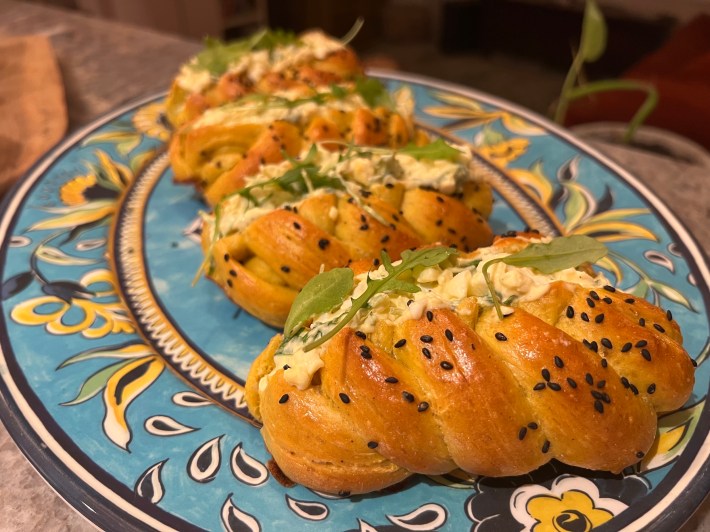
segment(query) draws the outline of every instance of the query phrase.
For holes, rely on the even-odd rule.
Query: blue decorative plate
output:
[[[96,524],[107,529],[155,528],[229,530],[536,530],[640,529],[675,530],[700,503],[710,488],[708,469],[710,410],[705,405],[710,373],[705,362],[709,349],[710,270],[701,250],[669,210],[638,180],[552,124],[513,105],[470,90],[419,78],[378,73],[393,88],[407,83],[415,93],[421,127],[477,148],[476,169],[492,180],[497,199],[491,222],[496,233],[531,226],[550,234],[589,234],[605,242],[612,251],[601,265],[620,287],[669,309],[683,330],[686,348],[698,363],[694,393],[682,410],[660,417],[658,439],[644,460],[619,475],[589,472],[553,462],[527,476],[501,479],[473,478],[459,472],[437,477],[417,476],[381,494],[335,498],[299,486],[285,487],[274,478],[258,429],[249,422],[241,388],[251,361],[275,332],[234,306],[215,285],[202,279],[194,288],[191,281],[201,262],[198,213],[203,207],[191,188],[174,185],[164,152],[168,134],[160,96],[119,110],[72,136],[41,161],[5,202],[0,215],[0,416],[29,459],[62,496]]]

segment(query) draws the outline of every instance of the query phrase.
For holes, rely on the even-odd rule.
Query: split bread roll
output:
[[[332,151],[344,150],[347,145],[366,146],[401,147],[411,143],[421,144],[427,141],[426,133],[414,129],[413,114],[414,103],[409,89],[400,89],[390,98],[384,86],[371,79],[388,104],[370,107],[353,85],[329,89],[311,97],[298,98],[293,93],[280,93],[245,98],[234,103],[208,110],[200,117],[177,130],[171,139],[169,155],[176,182],[191,183],[201,190],[207,202],[213,206],[226,196],[244,187],[246,180],[257,172],[262,165],[278,163],[289,157],[294,157],[315,142],[321,142]]]
[[[248,94],[287,91],[304,96],[312,94],[317,87],[324,87],[350,80],[363,74],[363,69],[355,53],[340,41],[317,31],[310,31],[297,36],[291,33],[267,30],[238,41],[223,43],[216,41],[208,42],[206,48],[183,66],[173,82],[166,101],[166,115],[171,124],[176,127],[195,119],[208,109],[238,100]]]
[[[458,467],[474,475],[513,476],[530,472],[553,459],[587,469],[618,472],[640,460],[655,440],[658,413],[678,409],[689,398],[694,382],[694,364],[683,348],[679,325],[666,313],[644,300],[616,290],[603,278],[570,268],[547,276],[531,269],[495,264],[489,270],[496,290],[508,304],[503,320],[497,316],[479,268],[487,261],[537,242],[531,235],[499,239],[491,246],[432,268],[417,269],[406,279],[417,283],[422,290],[414,294],[383,293],[371,298],[368,310],[360,310],[348,324],[322,345],[306,352],[304,345],[324,334],[350,306],[350,298],[334,310],[315,316],[307,327],[284,344],[277,335],[254,362],[247,380],[247,401],[251,414],[264,425],[261,430],[266,446],[287,477],[310,488],[329,493],[364,493],[387,487],[415,473],[439,475]],[[354,295],[363,293],[364,275],[355,278]]]
[[[234,194],[219,203],[213,214],[203,217],[203,249],[209,264],[208,277],[221,287],[232,301],[267,324],[282,328],[296,295],[307,282],[319,273],[360,260],[377,265],[383,250],[396,260],[404,250],[439,242],[467,251],[490,244],[493,234],[486,220],[491,211],[493,198],[490,185],[471,176],[469,152],[447,147],[460,155],[457,160],[417,160],[403,151],[362,149],[349,154],[333,153],[313,145],[311,154],[300,157],[307,180],[301,184],[306,188],[321,180],[321,187],[306,191],[276,186],[272,181],[292,175],[294,161],[265,166],[242,193]],[[313,158],[312,165],[303,163]]]

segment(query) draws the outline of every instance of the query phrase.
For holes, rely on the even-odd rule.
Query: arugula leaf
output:
[[[431,160],[448,160],[452,162],[457,162],[461,156],[461,152],[447,143],[442,139],[438,137],[435,141],[423,146],[418,146],[411,143],[397,151],[400,153],[411,156],[418,160],[424,159]]]
[[[205,41],[205,48],[195,56],[195,64],[197,69],[209,71],[214,76],[219,76],[226,72],[230,64],[236,61],[242,56],[253,51],[264,50],[273,51],[276,47],[298,43],[298,38],[294,33],[277,29],[275,30],[264,30],[246,38],[226,43],[218,39],[207,37]]]
[[[484,263],[481,271],[491,295],[492,300],[499,318],[503,319],[500,302],[494,286],[488,274],[488,269],[491,265],[501,262],[512,266],[533,268],[544,274],[549,274],[569,268],[575,268],[587,262],[594,263],[606,255],[609,251],[604,244],[590,237],[582,235],[573,235],[571,236],[555,238],[548,243],[540,243],[532,244],[520,251],[511,255],[490,260]]]
[[[381,279],[373,279],[368,276],[366,291],[357,298],[352,300],[352,305],[350,309],[329,332],[304,347],[304,351],[309,351],[325,343],[350,322],[357,312],[367,304],[372,297],[376,294],[394,290],[411,293],[421,290],[418,286],[412,283],[397,278],[401,275],[410,272],[417,266],[429,267],[437,265],[457,253],[457,249],[440,246],[414,251],[406,251],[402,253],[402,260],[397,266],[393,266],[387,253],[382,252],[382,260],[388,275]]]
[[[390,109],[394,107],[394,103],[390,94],[382,83],[377,79],[359,76],[355,79],[355,93],[359,94],[367,104],[371,108],[382,106]]]
[[[290,338],[294,332],[300,329],[311,316],[328,311],[343,302],[352,289],[353,285],[353,271],[348,268],[336,268],[318,275],[307,282],[294,300],[284,327],[284,334],[286,338]]]

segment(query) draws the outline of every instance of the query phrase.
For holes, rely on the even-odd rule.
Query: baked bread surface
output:
[[[679,325],[651,303],[611,288],[593,288],[556,280],[542,297],[515,305],[513,313],[500,320],[492,308],[480,305],[476,297],[465,298],[454,308],[435,308],[417,318],[397,322],[379,321],[368,335],[347,326],[320,348],[322,367],[315,372],[310,385],[302,389],[286,381],[284,369],[273,359],[282,339],[277,335],[253,364],[247,382],[247,400],[251,413],[263,423],[262,432],[266,445],[285,474],[294,481],[324,492],[362,493],[382,489],[414,473],[441,474],[459,468],[477,475],[508,476],[528,473],[552,459],[583,468],[618,472],[642,458],[655,440],[658,413],[681,407],[690,395],[694,381],[692,361],[683,348]],[[527,245],[526,238],[507,238],[496,241],[496,248],[514,250]]]

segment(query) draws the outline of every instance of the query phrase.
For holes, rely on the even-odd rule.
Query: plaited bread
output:
[[[208,72],[199,65],[199,56],[187,63],[172,85],[166,101],[166,115],[172,125],[178,127],[194,119],[210,108],[217,107],[254,93],[272,93],[276,91],[287,91],[300,96],[314,95],[316,88],[349,81],[363,74],[363,69],[355,53],[349,47],[343,46],[320,32],[307,32],[300,37],[304,45],[292,44],[277,45],[275,54],[256,70],[252,72],[245,70],[250,58],[258,54],[258,49],[250,51],[234,51],[228,64],[218,67],[212,66],[212,71]],[[327,49],[310,53],[302,53],[309,44],[320,40],[326,41]],[[194,82],[188,79],[197,75],[208,77],[203,81]],[[239,68],[240,61],[247,62],[244,68]],[[207,49],[203,54],[211,53]]]
[[[371,109],[364,106],[347,110],[329,106],[327,102],[319,106],[300,106],[295,108],[294,115],[287,120],[268,121],[260,117],[258,108],[251,113],[242,113],[242,109],[255,107],[250,104],[238,108],[218,109],[210,113],[222,115],[220,119],[212,119],[205,123],[195,122],[182,127],[172,137],[168,151],[176,182],[189,182],[201,189],[208,203],[214,205],[222,198],[244,186],[245,179],[254,174],[260,165],[281,162],[286,156],[294,157],[304,148],[315,142],[320,142],[330,149],[342,149],[343,145],[401,147],[410,142],[422,144],[428,140],[422,131],[415,131],[411,116],[381,107]],[[329,139],[340,144],[328,144]],[[233,118],[239,112],[239,119]]]
[[[203,248],[213,264],[208,276],[222,288],[231,300],[266,323],[279,327],[283,326],[294,298],[307,281],[322,271],[349,265],[352,261],[365,260],[379,264],[379,256],[383,250],[396,259],[405,250],[436,242],[457,246],[466,251],[489,244],[492,239],[492,231],[484,218],[471,205],[485,205],[489,212],[492,200],[490,186],[478,182],[475,187],[466,187],[460,198],[417,188],[406,190],[400,183],[389,187],[377,185],[357,202],[347,194],[326,193],[308,197],[296,207],[278,208],[258,218],[247,226],[245,230],[212,242],[210,229],[203,232]]]
[[[458,300],[455,306],[435,306],[416,317],[378,321],[367,334],[348,325],[318,349],[322,367],[314,372],[310,385],[298,387],[286,377],[296,368],[282,368],[274,357],[282,339],[278,335],[254,362],[247,380],[247,400],[251,413],[263,423],[262,434],[269,450],[287,477],[312,489],[333,493],[363,493],[384,488],[414,473],[443,474],[457,467],[475,475],[508,476],[528,473],[552,459],[583,468],[618,472],[642,458],[654,441],[658,413],[679,408],[689,398],[694,382],[693,363],[683,347],[678,324],[650,303],[607,286],[592,287],[568,281],[569,276],[552,281],[542,296],[512,304],[512,312],[501,320],[492,308],[473,295]],[[511,252],[529,244],[527,237],[498,239],[493,249]]]

